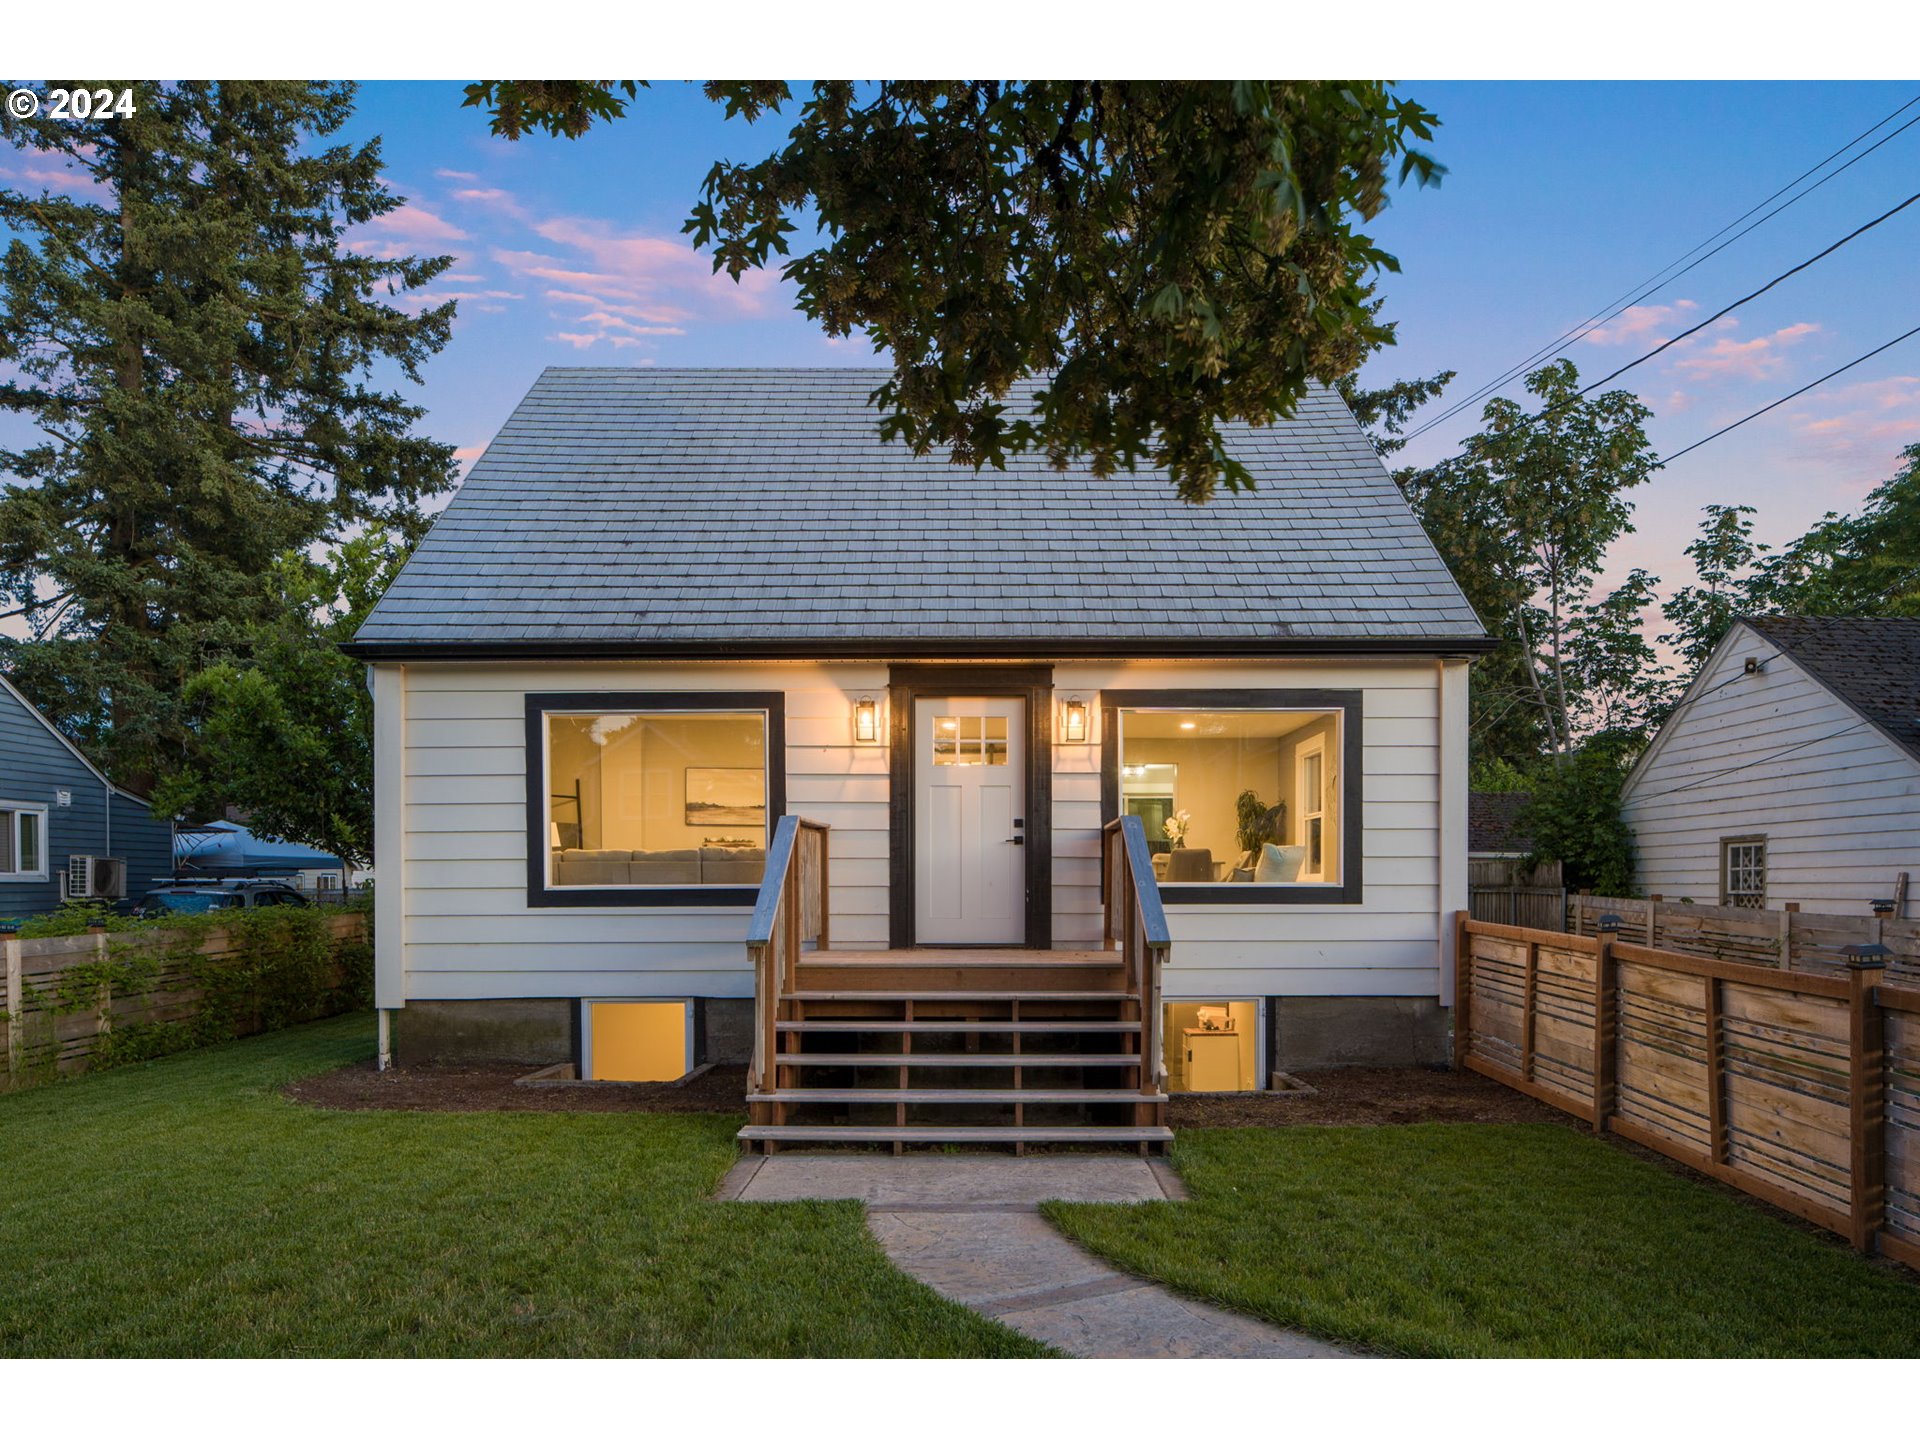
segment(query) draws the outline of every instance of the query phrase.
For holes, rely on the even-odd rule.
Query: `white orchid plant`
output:
[[[1190,811],[1179,810],[1167,818],[1163,823],[1164,833],[1174,849],[1184,848],[1192,817]]]

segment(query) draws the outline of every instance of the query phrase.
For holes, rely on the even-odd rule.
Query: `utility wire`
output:
[[[1832,733],[1814,737],[1751,760],[1702,776],[1683,784],[1656,791],[1636,793],[1635,800],[1657,798],[1677,794],[1712,782],[1743,770],[1775,760],[1812,745],[1839,738],[1867,727],[1868,722],[1861,720]]]
[[[1775,277],[1757,289],[1724,307],[1696,325],[1579,390],[1575,395],[1521,419],[1518,424],[1522,426],[1534,425],[1572,406],[1577,400],[1660,354],[1834,253],[1855,239],[1920,201],[1920,191],[1904,200],[1830,245],[1815,255]],[[1903,335],[1805,387],[1773,403],[1780,404],[1866,360],[1908,337]]]
[[[1668,465],[1697,449],[1784,404],[1895,346],[1920,334],[1920,325],[1908,331],[1842,366],[1699,440],[1659,462],[1663,466]]]
[[[1655,357],[1832,254],[1856,238],[1920,201],[1920,191],[1901,202],[1799,264],[1782,273],[1752,292],[1729,304],[1702,321],[1583,388],[1578,394],[1583,396]]]
[[[1699,252],[1912,107],[1920,103],[1918,95],[1809,168],[1680,257],[1497,377],[1414,429],[1405,438],[1414,439],[1506,385],[1537,362],[1555,356],[1629,308],[1640,303],[1812,193],[1920,121],[1917,115],[1806,189],[1701,256]],[[1674,273],[1668,274],[1695,255],[1699,256]]]

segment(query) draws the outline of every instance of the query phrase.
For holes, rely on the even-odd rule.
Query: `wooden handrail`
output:
[[[1162,1035],[1161,974],[1172,943],[1143,825],[1140,817],[1127,814],[1105,824],[1102,833],[1101,892],[1103,901],[1105,942],[1120,949],[1130,989],[1139,996],[1143,1063],[1140,1073],[1142,1094],[1157,1094],[1165,1066]]]
[[[805,940],[814,940],[817,951],[829,949],[830,931],[828,825],[789,814],[776,823],[745,944],[754,973],[754,1059],[752,1078],[754,1091],[776,1090],[777,1025],[781,995],[794,987],[795,969]],[[810,888],[804,884],[810,861],[817,870],[817,885]]]

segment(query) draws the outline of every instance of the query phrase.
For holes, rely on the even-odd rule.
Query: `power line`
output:
[[[1410,441],[1496,391],[1541,360],[1557,355],[1585,336],[1651,296],[1820,188],[1920,121],[1920,116],[1914,117],[1811,186],[1673,274],[1667,274],[1744,221],[1918,103],[1920,96],[1916,96],[1809,168],[1680,257],[1497,377],[1414,429],[1406,438]]]
[[[1920,334],[1920,325],[1900,335],[1842,366],[1699,440],[1659,462],[1663,467],[1737,428],[1907,340]]]
[[[1854,239],[1888,220],[1920,200],[1920,191],[1916,193],[1830,245],[1815,255],[1770,280],[1757,289],[1724,307],[1702,321],[1583,388],[1578,395],[1585,395],[1674,346],[1839,250]]]
[[[1657,798],[1677,794],[1703,785],[1755,766],[1765,764],[1812,745],[1839,738],[1866,727],[1868,722],[1862,720],[1826,735],[1816,736],[1754,759],[1697,778],[1686,783],[1655,791],[1636,794],[1636,800]]]

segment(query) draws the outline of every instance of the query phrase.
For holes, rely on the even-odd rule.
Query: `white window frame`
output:
[[[1299,808],[1299,826],[1297,840],[1308,852],[1301,871],[1302,883],[1325,883],[1327,841],[1325,800],[1327,788],[1327,745],[1323,736],[1299,744],[1296,751],[1295,795],[1303,798]],[[1304,798],[1308,789],[1307,774],[1309,759],[1318,761],[1320,783],[1312,797],[1315,803],[1311,809],[1307,808]],[[1310,824],[1317,820],[1321,825],[1319,864],[1311,865],[1313,847],[1309,838]]]
[[[10,863],[16,865],[21,851],[19,817],[24,814],[37,815],[39,843],[39,868],[33,872],[16,869],[0,870],[0,883],[44,883],[51,878],[49,851],[48,805],[0,798],[0,812],[6,813],[6,823],[9,828],[8,854],[12,857]]]
[[[1763,909],[1766,905],[1768,870],[1767,838],[1763,835],[1722,836],[1720,843],[1720,904],[1729,907]],[[1757,859],[1749,857],[1739,866],[1749,879],[1757,875],[1758,889],[1736,891],[1734,884],[1736,852],[1757,852]]]

